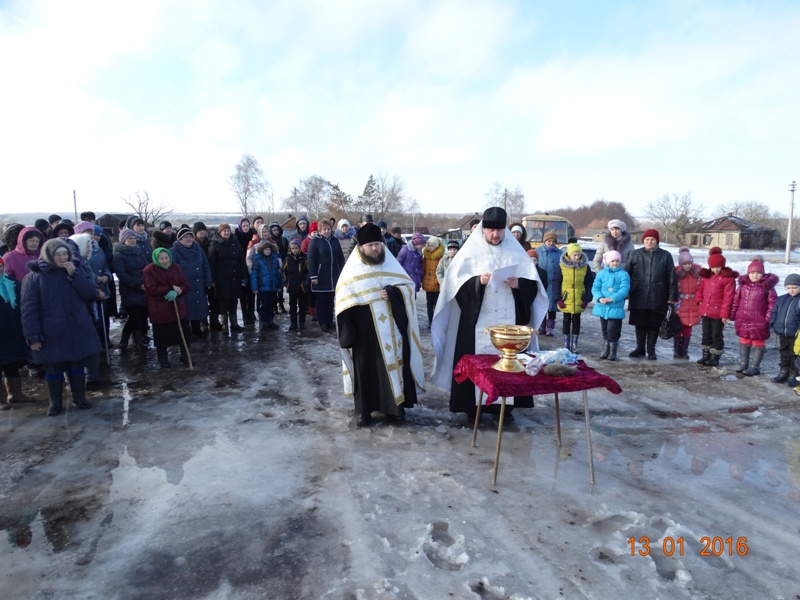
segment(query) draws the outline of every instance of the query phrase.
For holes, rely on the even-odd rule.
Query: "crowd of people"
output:
[[[493,207],[471,223],[472,233],[463,244],[416,232],[406,241],[401,230],[364,214],[355,228],[345,219],[321,219],[315,223],[302,215],[288,233],[279,223],[242,217],[234,228],[225,222],[210,231],[202,222],[174,227],[165,220],[149,232],[143,219],[133,215],[120,224],[119,242],[114,246],[90,212],[82,213],[79,224],[55,215],[32,226],[6,225],[0,257],[0,368],[3,376],[2,409],[26,400],[19,371],[23,368],[45,378],[50,399],[49,415],[61,414],[65,379],[75,406],[90,408],[85,389],[110,384],[99,369],[110,348],[109,318],[126,318],[117,346],[121,354],[155,348],[160,368],[171,368],[169,349],[178,346],[180,364],[193,366],[190,345],[210,334],[232,336],[255,324],[262,333],[280,329],[275,315],[289,312],[289,331],[304,330],[315,320],[321,332],[335,334],[341,349],[345,392],[353,395],[359,426],[369,425],[374,411],[400,423],[425,387],[416,297],[423,290],[436,359],[430,380],[450,393],[450,411],[476,414],[476,387],[470,382],[456,383],[452,370],[464,354],[495,353],[484,328],[501,323],[528,325],[544,336],[554,336],[557,314],[561,312],[564,347],[577,354],[582,314],[594,301],[593,314],[599,317],[604,346],[600,359],[616,361],[626,309],[637,341],[629,357],[655,360],[660,328],[672,306],[682,325],[673,342],[673,359],[687,359],[693,327],[702,324],[700,365],[717,366],[724,347],[723,328],[733,320],[741,354],[736,373],[757,376],[771,330],[779,336],[780,371],[773,381],[796,385],[800,319],[800,275],[788,275],[785,296],[776,295],[777,276],[765,272],[762,257],[755,257],[742,277],[728,267],[720,248],[711,248],[707,268],[698,268],[688,248],[680,248],[677,267],[669,252],[659,247],[658,230],[644,231],[642,248],[634,249],[624,221],[610,220],[601,253],[590,264],[576,239],[559,249],[555,234],[545,233],[542,246],[531,248],[521,224],[510,224],[503,208]],[[492,281],[493,272],[512,268],[501,282]],[[514,406],[532,406],[532,397],[515,398]]]

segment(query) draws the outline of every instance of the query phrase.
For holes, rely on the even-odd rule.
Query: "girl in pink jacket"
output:
[[[770,335],[769,323],[773,308],[777,300],[775,287],[779,280],[776,274],[766,274],[762,256],[754,256],[747,270],[747,274],[739,277],[739,286],[735,294],[731,317],[735,322],[735,330],[740,342],[740,363],[736,369],[736,373],[742,373],[747,376],[755,376],[760,374],[760,364],[766,349],[766,341]]]

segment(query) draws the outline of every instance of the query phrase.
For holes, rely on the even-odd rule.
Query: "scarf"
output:
[[[13,280],[3,274],[0,278],[0,297],[10,305],[13,310],[17,307],[15,285]]]

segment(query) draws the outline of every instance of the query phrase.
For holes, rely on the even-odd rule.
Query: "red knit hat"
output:
[[[537,258],[538,260],[538,254],[536,250],[532,248],[526,251],[528,255],[532,258]]]
[[[710,268],[721,267],[725,267],[726,263],[726,259],[722,254],[722,249],[718,247],[712,247],[709,252],[708,264]]]
[[[309,233],[312,233],[318,231],[318,222],[312,222],[309,227]]]
[[[763,257],[758,254],[751,259],[751,263],[749,264],[747,269],[747,273],[756,272],[764,274],[765,272]]]
[[[653,229],[647,229],[642,235],[642,240],[647,239],[645,238],[651,237],[656,239],[657,243],[660,243],[660,236],[657,230]]]

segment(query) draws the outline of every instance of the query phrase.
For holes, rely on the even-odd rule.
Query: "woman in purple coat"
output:
[[[426,244],[424,236],[421,232],[416,232],[398,254],[397,259],[403,267],[406,272],[415,284],[415,293],[419,291],[421,287],[423,274],[423,260],[422,251]]]
[[[63,239],[55,238],[43,243],[40,258],[27,264],[31,272],[23,281],[21,307],[23,332],[36,364],[44,365],[50,398],[49,417],[60,414],[62,407],[63,382],[65,371],[69,380],[73,403],[83,410],[92,406],[86,399],[85,369],[87,360],[101,351],[101,346],[89,313],[86,308],[86,303],[95,299],[96,289],[93,283],[78,271],[80,263],[74,256],[69,244]]]
[[[766,275],[762,256],[754,256],[745,274],[738,278],[739,286],[735,293],[731,317],[735,324],[735,332],[739,336],[740,348],[740,363],[736,369],[736,373],[742,373],[747,376],[755,376],[760,374],[760,366],[766,347],[766,341],[770,335],[769,323],[773,308],[777,300],[776,286],[779,280],[778,276],[771,273]]]

